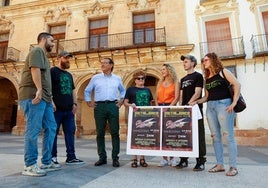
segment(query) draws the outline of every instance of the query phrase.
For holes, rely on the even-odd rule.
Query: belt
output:
[[[112,101],[108,100],[104,100],[106,101],[96,101],[97,105],[99,103],[105,104],[118,102],[117,101],[117,100]]]

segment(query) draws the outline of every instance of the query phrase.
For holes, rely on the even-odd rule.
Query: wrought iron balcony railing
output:
[[[0,47],[0,62],[14,62],[19,61],[20,53],[20,51],[12,47]]]
[[[253,57],[264,55],[267,55],[268,53],[268,34],[262,34],[260,35],[252,35],[252,37],[250,41],[251,41],[253,52]]]
[[[226,59],[241,58],[246,56],[244,48],[243,37],[238,37],[240,38],[235,38],[228,40],[224,40],[209,42],[201,42],[200,45],[200,51],[201,57],[204,57],[207,53],[214,52],[222,59]]]
[[[61,51],[64,50],[68,51],[72,53],[78,53],[91,52],[103,50],[103,51],[107,50],[129,48],[143,46],[154,46],[166,44],[166,37],[165,28],[160,28],[156,29],[146,29],[143,31],[139,30],[138,32],[129,32],[123,33],[95,35],[90,37],[85,38],[73,39],[67,39],[69,40],[62,39],[56,42],[57,45],[54,48],[51,54],[56,54]],[[37,44],[30,45],[30,49],[36,45]]]

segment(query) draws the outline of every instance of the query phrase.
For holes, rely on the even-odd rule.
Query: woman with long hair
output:
[[[240,84],[235,77],[229,70],[224,68],[216,53],[207,53],[203,60],[204,75],[206,84],[205,85],[205,96],[193,102],[191,105],[203,103],[207,101],[207,105],[206,114],[208,124],[210,129],[211,135],[213,141],[213,145],[216,157],[217,164],[209,170],[210,173],[223,172],[225,171],[224,166],[224,156],[223,151],[224,149],[222,139],[226,137],[228,148],[229,164],[230,168],[226,174],[228,176],[234,176],[238,174],[237,165],[237,146],[234,134],[234,123],[235,115],[234,108],[238,100],[240,93]],[[229,85],[224,78],[223,73],[227,79],[233,86],[234,90],[234,94],[232,97],[229,92],[228,85]]]
[[[159,82],[156,89],[156,105],[159,106],[174,106],[177,104],[179,97],[179,84],[176,73],[174,67],[169,64],[163,64],[162,68],[161,69],[162,77]],[[162,160],[160,162],[159,166],[165,166],[169,164],[174,167],[178,164],[177,163],[174,158],[175,157],[170,157],[170,161],[168,161],[168,157],[164,156]]]

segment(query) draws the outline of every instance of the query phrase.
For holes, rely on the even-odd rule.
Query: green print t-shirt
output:
[[[51,68],[52,91],[53,97],[53,101],[56,106],[57,110],[65,111],[72,110],[73,106],[73,90],[75,89],[72,75],[68,72],[57,67],[52,67],[54,68]]]
[[[150,102],[154,99],[153,98],[152,94],[149,88],[143,88],[133,87],[129,87],[126,92],[125,99],[128,99],[130,104],[135,103],[137,107],[138,106],[150,106]]]

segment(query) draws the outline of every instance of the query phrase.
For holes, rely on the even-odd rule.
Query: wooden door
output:
[[[0,62],[6,61],[7,57],[7,51],[8,45],[8,41],[0,41]]]
[[[215,20],[206,22],[205,24],[206,28],[206,32],[208,45],[208,52],[214,52],[218,54],[220,56],[229,56],[233,55],[233,50],[231,34],[229,20],[228,18],[224,18],[224,19]]]

